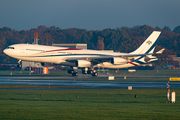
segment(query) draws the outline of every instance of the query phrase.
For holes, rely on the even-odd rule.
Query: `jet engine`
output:
[[[90,67],[91,66],[91,62],[84,60],[76,60],[75,62],[75,66],[78,67]]]
[[[110,62],[113,64],[122,64],[127,63],[127,60],[119,57],[115,57],[111,58]]]

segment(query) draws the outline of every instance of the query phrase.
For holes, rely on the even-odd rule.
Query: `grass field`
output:
[[[176,103],[167,103],[166,93],[168,89],[134,89],[130,91],[126,89],[92,89],[84,89],[80,90],[76,89],[74,90],[30,90],[24,91],[14,90],[0,90],[0,119],[25,119],[29,120],[34,119],[40,120],[38,119],[58,119],[56,120],[62,119],[91,120],[102,120],[137,119],[141,119],[145,120],[147,119],[170,120],[180,119],[180,89],[174,89],[170,90],[176,92]],[[10,85],[5,88],[12,87],[11,85]],[[13,87],[20,87],[19,85]],[[27,85],[22,87],[28,87]],[[137,95],[137,98],[134,96]]]

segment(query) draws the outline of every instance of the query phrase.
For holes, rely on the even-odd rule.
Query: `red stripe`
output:
[[[72,48],[69,48],[65,49],[60,49],[47,51],[45,52],[50,52],[59,51],[72,50],[82,50],[80,49]],[[43,51],[42,53],[44,53]]]
[[[135,66],[139,66],[137,64],[130,62],[126,62]]]

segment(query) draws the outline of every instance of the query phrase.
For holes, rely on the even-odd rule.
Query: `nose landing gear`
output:
[[[19,68],[22,67],[21,63],[21,59],[20,61],[19,59],[17,67]]]

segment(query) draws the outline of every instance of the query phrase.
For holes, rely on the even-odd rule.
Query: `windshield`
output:
[[[7,49],[14,49],[14,47],[7,47]]]

